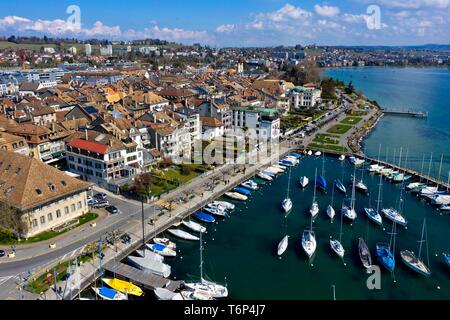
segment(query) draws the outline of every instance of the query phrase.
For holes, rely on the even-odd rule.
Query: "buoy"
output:
[[[437,286],[437,289],[440,290],[440,286]]]
[[[213,241],[216,239],[212,238],[212,242]]]

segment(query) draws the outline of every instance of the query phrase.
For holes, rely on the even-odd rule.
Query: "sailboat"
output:
[[[146,244],[147,248],[155,253],[156,253],[164,257],[175,257],[177,252],[163,245],[159,244]]]
[[[449,266],[450,268],[450,253],[443,253],[444,261],[446,262],[447,266]]]
[[[359,245],[358,243],[359,255],[360,259],[366,269],[369,268],[372,264],[372,259],[370,251],[366,243],[363,238],[359,238]]]
[[[170,241],[169,239],[165,238],[159,238],[155,237],[153,240],[154,243],[156,244],[160,244],[164,245],[169,248],[173,250],[176,250],[176,245],[175,243]]]
[[[343,193],[346,194],[347,191],[346,188],[342,182],[338,179],[335,181],[335,185],[338,189],[339,190]]]
[[[393,223],[391,235],[391,239],[390,244],[382,243],[377,243],[376,246],[376,254],[379,261],[386,269],[392,273],[394,271],[395,267],[395,257],[393,252],[395,251],[395,240],[396,224],[394,221]],[[393,247],[393,249],[391,252],[391,247]]]
[[[228,290],[226,287],[207,280],[203,279],[203,250],[202,237],[202,233],[200,233],[200,282],[194,283],[185,283],[184,285],[188,288],[192,290],[202,290],[208,292],[211,297],[216,298],[226,298],[228,295]]]
[[[309,183],[309,179],[305,176],[304,176],[300,178],[300,184],[302,188],[306,188]]]
[[[341,211],[341,216],[340,233],[339,240],[334,239],[330,239],[330,245],[333,251],[341,258],[343,258],[345,253],[345,251],[341,243],[342,241],[342,229],[343,215]]]
[[[187,228],[191,230],[196,232],[203,233],[207,232],[207,229],[203,226],[200,224],[193,221],[183,221],[182,224]]]
[[[331,203],[332,204],[328,205],[327,210],[327,215],[331,218],[329,219],[333,219],[335,215],[335,211],[333,207],[334,201],[334,191],[335,189],[333,184],[332,194],[332,198]]]
[[[325,162],[324,154],[323,153],[322,162],[322,171],[321,176],[316,177],[316,186],[321,190],[324,192],[326,192],[327,186],[327,182],[324,176],[325,176],[324,164]]]
[[[104,300],[128,300],[128,294],[124,294],[116,290],[108,288],[109,287],[102,286],[98,288],[97,289],[96,284],[92,289],[98,296]],[[98,255],[100,259],[100,269],[99,267],[100,275],[100,279],[103,279],[102,260],[101,246],[101,242],[99,239],[98,244]]]
[[[377,208],[375,211],[373,208],[366,208],[364,209],[366,213],[369,218],[370,219],[376,223],[381,226],[382,224],[382,217],[379,212],[381,200],[382,179],[382,176],[380,176],[380,180],[378,193]]]
[[[406,226],[408,222],[406,219],[400,212],[402,208],[403,198],[403,186],[400,190],[400,197],[399,201],[398,210],[397,210],[393,208],[383,209],[382,212],[386,217],[397,224],[402,225],[400,226],[406,227]]]
[[[284,237],[279,244],[277,252],[278,256],[284,255],[282,254],[287,250],[289,237],[288,235]]]
[[[282,207],[285,213],[287,213],[291,211],[292,207],[293,206],[292,201],[289,196],[290,185],[291,171],[289,171],[288,185],[287,190],[287,194],[286,198],[282,201]]]
[[[356,202],[355,195],[355,176],[354,174],[353,180],[352,195],[351,202],[350,206],[343,206],[342,211],[342,212],[344,215],[344,216],[353,221],[357,218],[357,215],[355,209],[355,200]],[[356,166],[355,168],[355,174],[356,172]]]
[[[230,211],[235,209],[235,205],[229,202],[223,201],[215,201],[210,204],[206,205],[210,207],[215,206],[219,206],[225,209]]]
[[[308,256],[308,258],[311,258],[315,252],[317,247],[316,236],[315,238],[315,233],[312,229],[313,218],[311,217],[310,227],[309,231],[308,229],[303,232],[302,239],[302,247],[305,252]]]
[[[103,278],[102,281],[110,287],[114,289],[123,293],[126,293],[130,295],[138,296],[142,296],[143,292],[141,288],[129,282],[114,278],[115,279]]]
[[[417,272],[425,276],[429,276],[431,273],[430,269],[427,266],[421,259],[422,247],[424,240],[424,233],[427,239],[426,224],[426,220],[425,218],[423,224],[418,257],[412,252],[408,250],[402,251],[400,253],[402,260],[408,267]],[[428,245],[427,247],[427,259],[428,257]],[[429,264],[429,258],[428,260],[428,266]]]
[[[315,182],[314,189],[314,193],[312,205],[310,211],[312,218],[314,218],[318,215],[319,211],[319,207],[317,202],[316,201],[316,191],[317,187]],[[316,181],[317,183],[317,167],[315,173]]]

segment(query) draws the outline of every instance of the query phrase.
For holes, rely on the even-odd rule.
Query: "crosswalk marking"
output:
[[[12,276],[9,276],[5,277],[0,277],[0,286],[4,284],[6,282],[12,278],[14,277]]]

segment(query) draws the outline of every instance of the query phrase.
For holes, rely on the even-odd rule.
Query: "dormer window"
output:
[[[63,180],[61,180],[61,184],[64,186],[67,186],[67,183]]]
[[[49,189],[51,190],[49,191],[55,191],[56,189],[55,185],[51,183],[49,183],[47,184]]]
[[[39,195],[43,194],[41,193],[43,192],[39,189],[35,189],[36,193]]]

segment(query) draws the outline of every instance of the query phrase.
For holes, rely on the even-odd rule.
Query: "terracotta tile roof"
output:
[[[80,149],[101,154],[106,154],[109,146],[98,143],[77,138],[71,141],[68,145],[71,147],[79,148]]]
[[[11,152],[0,151],[0,202],[6,203],[23,211],[28,210],[68,195],[88,189],[91,185],[87,183],[69,176],[55,168],[51,167],[36,159]]]
[[[212,117],[200,117],[201,121],[203,126],[210,127],[221,127],[225,125],[221,122],[221,121],[216,118]]]

